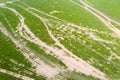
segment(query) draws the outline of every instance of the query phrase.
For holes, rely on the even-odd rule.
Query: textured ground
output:
[[[0,0],[0,80],[100,80],[120,80],[120,21],[120,10],[117,9],[119,6],[120,1],[114,0],[109,1],[103,0],[98,1],[94,0]]]

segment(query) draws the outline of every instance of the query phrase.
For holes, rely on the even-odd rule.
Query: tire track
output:
[[[102,13],[98,10],[90,6],[82,0],[79,0],[81,4],[82,2],[83,6],[81,6],[81,5],[77,3],[72,0],[70,0],[70,1],[79,6],[82,7],[91,13],[99,19],[100,19],[102,23],[106,25],[110,30],[114,32],[117,36],[118,37],[120,38],[120,30],[113,25],[112,23],[114,23],[120,26],[120,23],[116,21],[111,19]],[[116,53],[112,52],[113,55],[118,59],[120,59],[120,55],[119,57]]]
[[[35,53],[29,49],[29,48],[24,45],[26,44],[24,44],[18,40],[13,36],[12,36],[10,32],[9,34],[9,30],[8,32],[4,27],[1,26],[3,25],[0,25],[0,29],[2,32],[3,33],[13,41],[13,42],[16,46],[17,47],[18,47],[21,52],[25,57],[26,58],[31,62],[34,67],[35,65],[35,71],[38,75],[42,75],[48,78],[48,79],[53,78],[57,75],[62,71],[63,71],[61,67],[60,69],[60,67],[56,65],[53,67],[52,67],[47,64],[43,62],[45,61],[43,61],[36,55],[35,54],[37,53]],[[27,38],[27,36],[23,36],[23,35],[22,31],[23,27],[27,26],[24,24],[24,18],[15,10],[11,8],[7,7],[4,6],[3,8],[7,9],[15,13],[16,15],[16,17],[17,15],[20,21],[20,24],[17,26],[21,29],[19,29],[20,33],[21,36],[25,38]]]
[[[49,34],[53,40],[57,43],[59,47],[64,48],[60,50],[53,47],[47,45],[36,37],[28,28],[27,26],[25,30],[31,37],[31,39],[29,38],[30,39],[26,38],[26,39],[36,44],[38,44],[38,45],[43,47],[44,48],[45,48],[50,51],[54,53],[55,57],[61,60],[68,68],[69,69],[72,71],[76,70],[77,72],[81,72],[87,75],[91,75],[97,78],[104,79],[108,79],[106,78],[105,78],[105,74],[102,73],[102,72],[90,65],[88,63],[81,59],[76,56],[68,50],[67,51],[65,47],[62,47],[64,46],[60,43],[59,42],[54,36],[53,36],[49,30],[48,31],[49,33]],[[42,20],[45,25],[47,28],[48,29],[48,27],[46,25],[46,23],[44,19],[36,14],[28,10],[25,10],[37,17],[41,20]],[[68,54],[71,56],[66,56],[66,54]]]
[[[45,24],[47,29],[49,33],[49,34],[53,40],[57,43],[57,45],[61,47],[62,49],[60,50],[50,46],[43,42],[34,35],[27,26],[27,25],[24,24],[24,18],[15,10],[7,7],[7,9],[11,10],[13,12],[17,15],[18,15],[19,18],[21,23],[18,25],[18,30],[21,36],[25,38],[27,40],[39,45],[40,47],[45,48],[45,49],[50,51],[54,53],[55,56],[59,59],[65,64],[66,64],[68,68],[72,71],[77,70],[75,71],[81,72],[87,75],[91,75],[98,78],[106,80],[107,78],[106,79],[105,74],[102,73],[102,72],[90,65],[86,62],[74,55],[68,50],[60,43],[59,42],[52,34],[50,30],[49,30],[45,20],[43,18],[39,19],[42,20],[44,24],[44,26]],[[30,12],[32,14],[39,18],[40,18],[37,14]],[[25,30],[26,34],[26,35],[24,34],[23,33],[23,29]],[[66,54],[70,54],[70,56],[66,56]],[[30,36],[28,36],[29,33]]]
[[[13,72],[0,68],[0,72],[6,74],[7,74],[20,79],[23,80],[34,80],[34,79],[27,76],[24,76],[20,74]]]
[[[120,38],[120,30],[114,26],[111,22],[116,23],[114,24],[120,25],[120,23],[115,21],[116,20],[113,20],[109,18],[105,15],[96,9],[90,6],[82,0],[79,0],[80,4],[81,3],[83,4],[81,5],[78,3],[72,0],[70,0],[71,2],[79,6],[84,8],[86,10],[91,13],[99,19],[100,19],[103,24],[104,24],[112,31]],[[82,7],[82,5],[83,5],[83,6]]]

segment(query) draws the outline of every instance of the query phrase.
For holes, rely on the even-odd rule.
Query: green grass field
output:
[[[116,0],[109,0],[111,1],[103,0],[0,0],[0,80],[120,80],[120,22],[120,17],[119,13],[120,13],[119,7],[120,1]]]

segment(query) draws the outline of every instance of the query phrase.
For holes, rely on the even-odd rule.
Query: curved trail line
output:
[[[49,46],[45,43],[43,42],[38,38],[30,31],[28,27],[24,27],[26,32],[28,32],[26,33],[30,35],[30,36],[29,38],[23,37],[30,41],[40,46],[41,47],[45,48],[45,49],[50,51],[54,53],[54,56],[63,62],[68,68],[68,69],[73,71],[76,70],[77,72],[81,72],[87,75],[91,75],[97,78],[103,79],[105,80],[108,79],[104,76],[106,75],[104,74],[100,71],[86,62],[80,58],[76,56],[64,47],[51,33],[48,29],[47,27],[48,32],[51,37],[57,44],[57,45],[61,47],[62,49],[60,50],[51,46]],[[28,10],[25,10],[37,17],[44,22],[44,24],[47,28],[45,20],[41,17],[34,13]],[[65,55],[67,54],[71,55],[69,56]]]
[[[6,5],[7,3],[10,4],[14,3],[15,2],[20,0],[10,0],[12,1],[7,1],[3,3],[0,3],[0,7],[2,7]]]
[[[54,53],[55,57],[62,61],[68,68],[69,69],[72,71],[76,70],[77,72],[81,72],[87,75],[91,75],[97,78],[103,79],[107,79],[103,76],[106,76],[104,74],[92,66],[88,64],[88,63],[76,56],[68,50],[50,33],[50,30],[49,33],[52,37],[52,38],[56,43],[56,44],[63,49],[60,50],[55,48],[47,45],[43,42],[41,44],[41,41],[31,32],[26,31],[32,36],[32,39],[29,41],[36,43],[34,44],[38,44],[38,45],[43,47],[44,48],[45,48],[50,51]],[[71,55],[69,56],[65,55],[67,54]],[[39,18],[38,15],[37,17]]]
[[[29,50],[29,48],[27,48],[24,44],[20,42],[14,37],[3,27],[2,28],[0,24],[0,30],[8,37],[13,41],[16,46],[17,47],[21,48],[19,49],[21,52],[21,54],[22,52],[26,59],[27,59],[31,62],[34,67],[35,65],[35,70],[38,75],[42,75],[48,78],[48,79],[52,78],[58,74],[60,74],[58,73],[62,70],[61,69],[60,70],[58,66],[54,67],[52,67],[47,64],[43,61],[36,55],[35,56],[36,52],[35,54],[34,52]]]
[[[13,41],[17,48],[18,47],[19,47],[21,52],[25,57],[26,58],[31,62],[34,67],[35,65],[36,70],[35,68],[35,72],[39,75],[42,75],[48,78],[48,79],[53,78],[62,71],[64,71],[60,68],[58,67],[60,66],[55,65],[54,67],[50,66],[43,61],[37,56],[35,52],[32,51],[22,43],[13,36],[3,27],[2,26],[1,24],[0,26],[0,30],[8,37]],[[21,31],[22,28],[21,27],[27,26],[24,24],[24,18],[14,9],[7,7],[4,6],[3,8],[5,8],[13,12],[17,15],[20,20],[20,24],[18,25],[20,28]],[[22,35],[22,31],[20,34]],[[24,37],[28,38],[25,36],[24,36]]]
[[[27,7],[29,7],[27,9],[33,10],[40,13],[41,14],[43,14],[50,17],[55,19],[66,23],[73,26],[73,27],[77,28],[81,30],[86,30],[84,31],[89,30],[94,31],[100,33],[100,31],[92,29],[87,28],[83,26],[79,26],[69,22],[61,19],[52,15],[46,13],[42,11],[35,8],[31,7],[30,6],[23,2],[18,1],[21,3]],[[102,32],[101,34],[105,33],[106,34],[110,34],[106,32]],[[25,9],[24,7],[23,9]],[[21,7],[22,7],[22,6],[21,5]]]
[[[107,77],[106,79],[105,74],[100,71],[86,62],[80,58],[76,56],[71,52],[64,47],[52,34],[49,30],[50,29],[47,29],[50,36],[57,44],[59,46],[62,48],[61,50],[48,45],[35,36],[25,24],[24,21],[24,19],[21,14],[20,14],[14,9],[6,7],[3,7],[8,9],[10,10],[16,14],[19,18],[20,20],[20,24],[18,26],[18,31],[22,37],[29,41],[30,41],[38,45],[43,48],[45,48],[45,49],[50,51],[54,53],[54,56],[60,60],[67,66],[69,70],[74,71],[74,70],[78,72],[81,72],[87,75],[91,75],[95,77],[103,80],[107,80]],[[32,12],[28,12],[30,13],[37,17],[44,22],[44,25],[46,25],[46,24],[45,20],[36,14]],[[39,64],[39,60],[41,62],[38,57],[36,61],[36,58],[34,62],[34,58],[32,62],[31,57],[30,60],[29,57],[27,58],[33,63],[31,64],[35,64],[39,65],[35,62],[38,62]],[[26,33],[26,36],[24,33],[23,35],[23,31],[22,33],[23,29],[24,29]],[[27,52],[25,56],[28,57],[26,55],[28,55],[28,53]],[[14,42],[15,40],[14,41],[11,36],[10,40],[11,38]],[[71,56],[69,56],[65,54],[69,54]],[[30,36],[27,35],[28,33]],[[47,25],[46,28],[48,28]],[[40,65],[39,69],[41,67]],[[53,67],[52,71],[54,69]],[[55,72],[57,72],[56,69]],[[36,54],[31,54],[34,55]],[[44,66],[46,66],[45,64]],[[9,36],[10,38],[10,35]],[[49,72],[50,74],[50,71]]]
[[[27,10],[33,10],[41,14],[45,14],[43,15],[48,16],[55,19],[63,22],[66,23],[71,26],[72,24],[72,27],[77,28],[80,30],[82,30],[88,33],[90,37],[94,40],[100,42],[106,43],[115,44],[111,41],[105,40],[101,38],[94,35],[94,33],[93,32],[89,32],[89,30],[101,33],[102,35],[104,33],[108,35],[109,33],[102,32],[102,33],[93,29],[93,30],[85,27],[76,25],[67,21],[61,19],[52,15],[46,13],[42,11],[35,8],[31,7],[25,3],[23,2],[18,1],[27,7]],[[47,20],[44,21],[47,23]],[[25,8],[24,9],[21,5],[20,8],[21,6],[24,10]],[[90,35],[93,34],[94,36]],[[41,21],[44,23],[42,20]],[[43,24],[46,25],[47,25],[47,24]],[[112,37],[114,37],[113,35]],[[44,18],[43,17],[43,19],[44,19]],[[48,24],[48,25],[49,25],[50,24]],[[91,34],[89,34],[89,33],[90,33]],[[110,35],[111,35],[111,34],[110,33]],[[52,37],[52,36],[51,35],[51,37]],[[55,39],[54,38],[54,40],[55,40]]]
[[[120,23],[115,21],[116,20],[113,20],[108,17],[96,9],[90,6],[82,0],[79,0],[81,4],[82,2],[83,6],[76,2],[72,0],[70,0],[70,1],[79,6],[82,7],[91,13],[99,19],[100,19],[103,24],[104,24],[112,31],[120,38],[120,30],[117,28],[112,24],[110,23],[112,22],[120,26]]]
[[[39,10],[29,6],[28,5],[22,2],[24,5],[26,5],[27,7],[29,7],[28,10],[34,10],[49,17],[48,16],[57,20],[60,20],[60,21],[64,22],[70,25],[72,25],[72,27],[74,27],[79,29],[85,31],[89,33],[88,29],[89,30],[90,29],[82,26],[78,26],[74,24],[64,20],[61,19],[46,13],[42,11]],[[93,40],[98,41],[98,42],[110,43],[110,44],[113,44],[113,42],[110,41],[108,41],[94,35],[94,37],[93,36],[91,36],[91,34],[95,34],[91,32],[89,35],[90,37],[93,38]],[[44,25],[47,25],[46,23],[48,22],[43,18],[43,22],[42,19],[41,20],[42,22],[44,23]],[[57,42],[57,40],[55,40],[55,38],[54,38],[54,41],[56,41],[58,44],[59,44],[59,42]],[[52,33],[48,31],[49,33]],[[50,35],[53,38],[53,36]],[[105,33],[108,34],[108,33]],[[24,9],[24,8],[23,9]],[[45,23],[46,22],[46,23]],[[49,25],[49,24],[48,24]],[[94,31],[94,30],[93,31]],[[97,31],[98,32],[98,31]],[[63,46],[62,47],[63,47]]]
[[[82,4],[83,4],[87,7],[96,12],[96,13],[100,15],[104,18],[110,22],[112,22],[120,26],[120,23],[108,17],[104,14],[98,10],[92,7],[85,2],[81,0]]]
[[[81,5],[77,3],[72,0],[70,0],[70,1],[79,6],[82,7],[91,13],[99,19],[100,19],[103,24],[104,24],[112,31],[116,34],[116,36],[120,38],[120,30],[113,25],[112,22],[120,26],[120,23],[116,21],[111,19],[102,13],[98,10],[90,6],[82,0],[79,0],[81,4],[82,2],[83,6],[81,6]],[[112,55],[113,55],[118,59],[120,59],[120,56],[116,55],[118,54],[112,53]]]

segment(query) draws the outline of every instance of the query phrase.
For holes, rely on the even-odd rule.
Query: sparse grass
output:
[[[20,0],[20,2],[15,2],[11,4],[6,4],[6,6],[14,9],[18,12],[23,16],[25,20],[24,22],[31,31],[31,32],[35,34],[35,36],[45,43],[50,46],[59,47],[55,45],[55,41],[51,38],[45,26],[41,20],[37,17],[25,10],[25,9],[30,8],[29,7],[21,3],[23,2],[32,7],[44,12],[45,13],[41,13],[37,11],[30,9],[29,10],[41,17],[45,18],[47,20],[46,23],[47,24],[49,29],[55,38],[57,38],[67,49],[80,58],[84,60],[93,66],[101,71],[106,74],[107,77],[114,80],[115,79],[119,78],[120,74],[120,63],[119,59],[115,56],[113,56],[111,60],[112,61],[108,60],[110,56],[114,54],[118,55],[119,58],[120,54],[120,49],[119,51],[120,45],[120,39],[112,34],[113,34],[101,21],[92,14],[87,11],[81,7],[77,5],[76,5],[69,0],[42,0],[44,1],[36,0]],[[8,70],[27,76],[34,78],[36,79],[34,80],[45,80],[46,78],[42,76],[38,76],[35,72],[30,70],[34,68],[31,63],[27,60],[13,42],[0,31],[0,68],[2,68]],[[40,59],[42,59],[45,63],[50,65],[54,64],[58,65],[67,69],[66,65],[61,61],[55,57],[49,54],[46,54],[45,50],[44,50],[38,45],[25,39],[18,33],[16,31],[17,27],[20,22],[19,18],[11,11],[7,9],[3,8],[0,7],[0,22],[11,34],[13,36],[19,41],[24,42],[27,47],[36,53]],[[99,1],[92,0],[88,0],[89,4],[100,10],[106,14],[110,17],[117,19],[119,22],[120,16],[119,17],[120,10],[114,10],[119,7],[119,5],[120,1],[117,2],[116,0],[108,1],[101,0]],[[68,80],[97,80],[97,79],[90,76],[88,76],[74,72],[68,72],[61,76],[63,76]],[[90,37],[91,36],[87,33],[91,33],[90,32],[94,34],[104,40],[111,41],[113,41],[113,44],[106,43],[97,41]],[[7,75],[0,73],[0,80],[6,80],[9,78],[12,80],[20,80]],[[19,66],[18,64],[14,64],[9,60],[14,59],[17,63],[24,64],[24,67]],[[53,11],[59,11],[59,13],[51,14],[49,13]],[[0,3],[5,2],[10,0],[0,0]],[[88,30],[83,30],[78,28],[85,28]],[[78,0],[72,0],[78,3],[79,4]],[[60,39],[61,36],[64,39]],[[16,70],[12,68],[17,68],[17,70]],[[12,32],[16,32],[16,33],[15,34]],[[29,72],[31,73],[33,74],[29,74]],[[110,6],[113,5],[113,7]],[[77,26],[77,28],[74,27]],[[93,59],[93,61],[90,60]],[[57,17],[58,19],[55,18]],[[97,30],[95,31],[92,30]],[[16,34],[17,36],[14,35]]]

